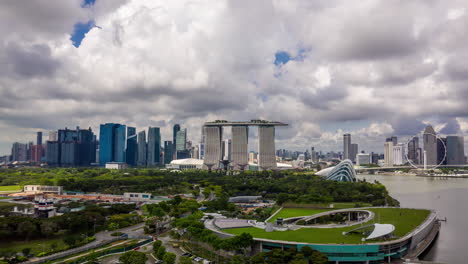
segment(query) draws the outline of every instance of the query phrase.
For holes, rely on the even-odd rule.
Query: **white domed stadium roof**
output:
[[[203,160],[199,159],[187,158],[188,159],[183,159],[173,160],[169,163],[172,165],[203,165]]]

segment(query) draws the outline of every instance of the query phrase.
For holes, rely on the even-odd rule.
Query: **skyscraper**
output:
[[[40,163],[43,155],[44,150],[43,145],[33,145],[32,150],[32,162],[36,163]]]
[[[36,145],[42,145],[42,133],[40,130],[38,133],[37,131],[37,136]]]
[[[126,133],[126,126],[124,125],[120,125],[116,126],[114,131],[115,135],[114,140],[114,156],[115,162],[125,162],[125,153]]]
[[[49,139],[47,140],[52,141],[57,141],[58,139],[58,132],[56,131],[49,131]]]
[[[391,141],[387,141],[384,145],[384,165],[385,167],[389,167],[393,166],[394,162],[393,161],[394,155],[393,151],[394,149],[393,142]]]
[[[180,130],[181,129],[179,124],[175,124],[173,127],[173,137],[172,142],[174,150],[173,153],[174,151],[173,155],[174,155],[173,159],[176,159],[176,155],[177,149],[176,150],[177,144],[177,134]]]
[[[125,143],[126,139],[125,134],[126,127],[125,125],[110,123],[100,125],[99,151],[99,162],[102,167],[108,162],[125,162]]]
[[[220,126],[206,126],[205,129],[206,138],[205,149],[206,150],[204,160],[204,164],[210,169],[215,169],[219,168],[220,162],[222,158],[222,136],[223,128]]]
[[[260,125],[258,128],[258,145],[259,149],[258,153],[258,166],[260,170],[276,169],[277,167],[275,152],[275,126],[266,126]]]
[[[173,152],[174,148],[172,142],[170,141],[164,141],[164,164],[169,164],[173,159]]]
[[[143,130],[138,133],[138,166],[146,166],[147,164],[147,147],[146,136],[146,132]]]
[[[232,148],[230,160],[232,160],[232,166],[236,169],[244,170],[248,164],[248,126],[232,126],[231,130],[232,132]]]
[[[137,137],[136,132],[136,128],[134,127],[127,127],[127,144],[125,153],[126,155],[126,163],[131,166],[137,166],[138,148]]]
[[[423,134],[423,138],[424,150],[426,154],[427,165],[437,165],[437,141],[436,134],[432,126],[428,125],[425,129]]]
[[[96,142],[94,134],[91,129],[80,129],[78,126],[75,130],[66,128],[64,129],[60,129],[55,133],[50,132],[49,135],[57,135],[49,137],[52,139],[56,138],[56,141],[47,141],[46,150],[46,160],[49,166],[88,166],[96,160]]]
[[[397,145],[398,141],[396,136],[393,136],[388,138],[387,137],[386,142],[392,142],[394,146]]]
[[[311,160],[314,164],[315,163],[318,161],[317,156],[317,152],[316,152],[314,147],[311,147]]]
[[[160,128],[158,127],[149,127],[148,132],[147,164],[149,166],[155,166],[161,164],[160,156],[161,154],[161,141]]]
[[[46,150],[46,161],[49,166],[59,166],[60,164],[60,145],[58,141],[47,141]]]
[[[419,164],[418,152],[419,144],[419,138],[417,137],[413,137],[408,143],[408,159],[415,164]]]
[[[12,161],[27,161],[27,151],[28,145],[17,142],[16,142],[14,143],[13,144],[11,153],[12,157]]]
[[[464,137],[462,136],[447,136],[446,146],[447,148],[447,165],[465,165],[464,143]]]
[[[223,141],[223,155],[222,159],[225,160],[232,160],[232,146],[231,139],[227,139]],[[245,154],[247,155],[247,151]]]
[[[405,155],[404,148],[403,144],[397,144],[393,146],[393,165],[403,165],[405,162]],[[389,141],[392,142],[393,144],[393,141]]]
[[[356,157],[359,152],[358,148],[358,144],[354,143],[350,145],[350,158],[349,158],[352,162],[356,162]]]
[[[94,134],[91,129],[92,128],[85,129],[81,129],[77,128],[78,132],[78,165],[81,166],[89,166],[90,164],[95,162],[96,158],[96,144],[97,144],[95,135]]]
[[[343,150],[343,159],[351,159],[351,152],[350,154],[351,148],[351,135],[349,134],[344,134],[343,137],[343,141],[344,145]]]
[[[187,133],[186,129],[180,129],[176,134],[176,150],[179,151],[185,151],[186,149],[186,145]]]

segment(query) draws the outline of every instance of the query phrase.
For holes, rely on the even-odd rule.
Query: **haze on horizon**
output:
[[[170,139],[173,124],[178,123],[187,128],[191,140],[197,143],[203,122],[217,119],[236,120],[264,119],[281,121],[291,125],[287,128],[278,129],[276,147],[301,150],[314,145],[317,150],[342,150],[342,133],[350,132],[363,150],[382,152],[384,138],[391,135],[408,136],[419,132],[429,123],[444,134],[465,134],[468,130],[468,81],[468,2],[435,0],[397,1],[294,0],[288,1],[223,1],[89,0],[59,1],[33,0],[0,2],[0,149],[0,155],[9,153],[13,141],[26,142],[34,139],[36,131],[47,131],[67,127],[92,127],[96,133],[101,123],[112,122],[135,126],[140,130],[152,126],[161,126],[163,139]]]

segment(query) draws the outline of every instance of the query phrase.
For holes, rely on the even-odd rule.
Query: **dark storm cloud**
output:
[[[352,131],[382,148],[382,137],[388,133],[413,135],[421,131],[427,120],[437,115],[438,128],[447,119],[468,117],[467,93],[468,15],[462,13],[468,10],[466,1],[324,1],[295,0],[287,1],[170,1],[143,1],[99,0],[91,8],[81,8],[81,1],[34,0],[30,1],[5,1],[0,4],[0,126],[9,127],[0,134],[0,140],[10,141],[18,127],[57,128],[77,125],[97,127],[101,122],[122,122],[140,127],[151,125],[169,126],[176,122],[185,123],[196,139],[202,123],[208,119],[244,119],[257,118],[274,119],[292,124],[289,128],[280,131],[281,144],[307,144],[317,138],[329,142],[339,142],[343,136],[330,131],[321,131],[322,123],[335,123],[333,131]],[[87,34],[79,48],[74,48],[69,39],[74,24],[94,20],[101,29],[94,28]],[[275,53],[282,49],[300,60],[291,60],[279,70],[274,64]],[[457,125],[452,119],[444,130],[453,132]]]
[[[307,92],[300,95],[303,103],[313,108],[323,110],[328,110],[335,107],[335,103],[342,101],[345,97],[349,95],[349,94],[345,86],[341,86],[335,85],[337,86],[330,86],[318,89],[313,92]]]
[[[80,7],[81,1],[41,0],[35,0],[31,1],[3,1],[0,5],[0,16],[2,23],[0,26],[0,33],[2,33],[2,37],[18,37],[29,40],[34,40],[44,38],[55,37],[62,34],[70,33],[75,23],[85,19],[87,10]]]
[[[457,55],[453,55],[449,57],[445,65],[444,70],[445,75],[446,73],[446,78],[447,80],[456,81],[467,81],[468,79],[468,54],[464,54],[460,56],[459,54]]]
[[[448,120],[448,121],[440,131],[439,131],[440,133],[448,135],[460,133],[461,129],[459,122],[454,118],[451,119]]]
[[[27,47],[23,47],[16,43],[8,43],[4,49],[5,55],[4,62],[13,74],[17,75],[20,78],[45,77],[51,77],[60,66],[60,62],[52,57],[50,47],[46,45],[42,45],[38,44]]]
[[[426,125],[419,120],[415,118],[411,117],[396,117],[392,119],[391,118],[390,123],[391,125],[394,130],[394,134],[397,135],[413,136],[419,133],[424,129]]]
[[[339,40],[335,47],[338,48],[335,53],[341,58],[355,60],[371,60],[386,59],[405,56],[419,51],[427,44],[424,35],[415,36],[414,31],[414,15],[410,10],[406,10],[410,5],[402,2],[383,1],[379,2],[364,14],[359,12],[348,18],[339,32]]]

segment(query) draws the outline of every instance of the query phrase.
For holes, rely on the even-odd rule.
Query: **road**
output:
[[[67,255],[71,255],[76,253],[80,249],[90,249],[98,246],[102,243],[117,238],[110,235],[115,232],[120,232],[128,234],[129,238],[135,238],[143,235],[144,230],[143,228],[146,223],[141,223],[139,224],[120,229],[112,231],[102,231],[95,234],[96,240],[80,247],[71,249],[50,255],[45,257],[37,258],[33,258],[25,263],[39,263],[46,260],[51,259],[56,256],[60,256],[61,258]]]
[[[168,235],[163,237],[159,237],[157,238],[163,242],[163,246],[165,247],[167,252],[175,253],[176,257],[176,263],[177,263],[180,257],[184,252],[180,249],[179,248],[175,248],[172,246],[171,239]],[[141,248],[137,250],[146,254],[148,258],[149,259],[145,262],[148,264],[154,264],[156,260],[151,254],[152,252],[153,254],[153,246],[151,242],[150,244],[141,247]],[[119,263],[119,257],[123,254],[116,254],[100,259],[103,264],[114,264]]]

